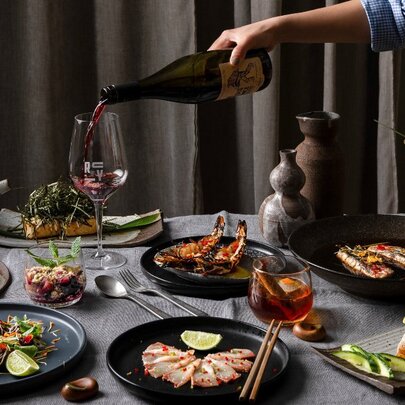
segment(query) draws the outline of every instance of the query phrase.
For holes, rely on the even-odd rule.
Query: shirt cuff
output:
[[[371,41],[372,50],[377,52],[396,49],[405,45],[405,23],[404,6],[401,0],[361,0],[362,5],[366,13],[370,25]]]

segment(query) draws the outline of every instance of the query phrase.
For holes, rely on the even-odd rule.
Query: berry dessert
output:
[[[57,308],[68,306],[78,302],[81,298],[85,288],[86,280],[82,254],[80,246],[81,238],[77,237],[71,244],[67,242],[58,242],[57,246],[54,241],[50,240],[47,249],[45,244],[39,244],[26,251],[28,253],[27,262],[25,269],[25,274],[24,285],[25,289],[32,300],[42,305]]]
[[[54,307],[63,306],[77,302],[82,297],[85,287],[85,275],[80,265],[70,265],[64,264],[53,268],[45,266],[36,266],[26,269],[25,274],[25,288],[27,292],[32,300],[41,304],[49,304]]]

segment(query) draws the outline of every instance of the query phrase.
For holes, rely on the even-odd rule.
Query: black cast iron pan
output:
[[[345,245],[352,247],[358,244],[363,245],[387,242],[393,245],[405,247],[405,216],[399,215],[379,215],[349,215],[322,219],[305,224],[294,231],[289,238],[288,245],[293,254],[309,263],[313,272],[320,277],[338,286],[349,293],[359,296],[376,299],[391,300],[405,302],[405,270],[396,270],[394,277],[387,279],[377,279],[365,278],[354,275],[344,268],[335,255],[340,246]]]

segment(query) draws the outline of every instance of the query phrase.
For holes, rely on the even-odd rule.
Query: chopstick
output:
[[[269,325],[267,331],[255,360],[253,365],[239,397],[239,400],[242,401],[246,399],[247,394],[256,375],[260,365],[267,346],[268,341],[271,335],[271,332],[273,328],[275,320],[273,319]]]
[[[254,379],[255,379],[254,383],[249,399],[250,402],[254,402],[266,367],[270,356],[272,352],[282,325],[282,321],[279,322],[273,335],[272,335],[272,331],[275,321],[276,320],[272,320],[268,328],[254,363],[246,381],[239,397],[239,400],[242,401],[246,399],[249,389],[250,389]],[[269,342],[271,334],[272,336],[271,341]]]

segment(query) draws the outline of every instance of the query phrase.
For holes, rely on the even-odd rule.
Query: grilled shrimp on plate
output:
[[[247,232],[247,223],[243,220],[239,220],[236,232],[236,240],[228,245],[214,249],[208,255],[195,259],[198,264],[194,271],[198,273],[207,274],[225,274],[231,272],[236,266],[242,258],[246,246]]]
[[[211,234],[204,237],[197,241],[192,241],[188,243],[181,243],[166,250],[157,253],[153,259],[156,264],[162,267],[164,266],[168,266],[180,268],[186,267],[194,264],[196,258],[205,256],[215,247],[222,237],[225,225],[224,219],[220,214],[216,221],[215,225]]]

